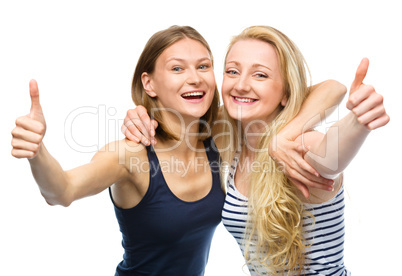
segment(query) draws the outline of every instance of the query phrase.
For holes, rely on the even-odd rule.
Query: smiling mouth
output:
[[[244,97],[240,97],[232,96],[232,97],[236,102],[245,103],[252,103],[258,100],[256,99],[255,99]]]
[[[181,97],[187,100],[195,100],[200,99],[204,97],[205,93],[201,91],[196,91],[198,92],[188,92],[181,95]]]

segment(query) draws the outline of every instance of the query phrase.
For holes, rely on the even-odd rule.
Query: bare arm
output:
[[[284,172],[303,193],[307,198],[309,195],[306,185],[327,190],[332,190],[332,181],[319,176],[316,170],[309,165],[303,158],[305,152],[302,146],[294,142],[295,138],[302,133],[306,124],[311,128],[323,119],[330,114],[331,107],[336,106],[342,99],[347,89],[338,82],[333,80],[329,80],[313,86],[310,93],[297,117],[284,128],[275,140],[270,149],[271,156],[284,168]],[[128,139],[148,145],[156,142],[153,136],[155,132],[150,131],[157,127],[156,121],[150,119],[145,108],[139,105],[134,109],[129,109],[122,125],[122,131]],[[219,131],[219,124],[215,124],[213,128],[213,132]]]
[[[35,81],[30,81],[30,91],[32,103],[31,110],[29,115],[18,118],[16,122],[16,127],[12,132],[13,137],[12,142],[13,147],[12,156],[19,158],[28,158],[34,178],[38,184],[41,192],[47,202],[51,205],[58,205],[68,206],[75,200],[80,198],[98,193],[111,185],[118,180],[129,176],[123,162],[119,162],[119,153],[111,150],[107,147],[96,154],[89,164],[65,172],[60,165],[49,153],[42,142],[46,129],[46,124],[39,101],[39,93],[37,85]]]
[[[360,149],[366,138],[371,131],[357,121],[357,117],[351,112],[344,118],[333,125],[330,128],[325,135],[318,135],[314,133],[309,134],[310,137],[306,136],[302,139],[302,143],[310,146],[311,150],[305,155],[305,160],[315,168],[322,176],[334,179],[345,169]]]
[[[122,179],[129,179],[129,173],[124,164],[120,164],[118,152],[108,150],[109,146],[97,153],[89,163],[67,171],[64,171],[56,159],[54,159],[42,144],[40,149],[36,156],[29,161],[33,175],[38,185],[42,195],[49,205],[57,205],[68,206],[74,201],[78,199],[97,194],[109,187],[115,183]]]
[[[342,100],[347,92],[347,88],[342,84],[334,80],[329,80],[315,85],[311,87],[311,91],[308,97],[304,102],[298,115],[281,130],[279,134],[289,140],[293,141],[302,133],[315,127],[317,124],[330,115]]]
[[[279,163],[288,177],[307,199],[309,196],[309,190],[306,186],[327,190],[332,190],[332,185],[333,181],[320,177],[319,173],[303,159],[306,149],[299,143],[293,141],[304,132],[311,129],[317,124],[328,116],[342,100],[346,92],[346,87],[338,82],[333,80],[329,80],[312,86],[310,94],[303,104],[301,109],[297,116],[281,130],[271,144],[270,151],[270,155]]]
[[[348,165],[357,153],[371,130],[378,128],[387,124],[390,119],[385,110],[383,103],[383,97],[377,93],[373,87],[362,83],[368,69],[368,59],[363,59],[357,70],[356,76],[350,90],[350,94],[347,106],[353,111],[336,123],[323,135],[315,132],[311,132],[299,137],[304,144],[311,146],[311,150],[305,155],[305,159],[323,176],[331,178],[336,178]]]

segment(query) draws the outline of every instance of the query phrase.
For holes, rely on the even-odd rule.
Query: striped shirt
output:
[[[303,222],[303,230],[307,243],[312,244],[309,248],[307,246],[305,255],[306,263],[303,275],[332,275],[337,276],[342,275],[350,275],[345,268],[343,257],[345,228],[344,221],[344,210],[345,206],[344,199],[344,191],[343,186],[334,198],[322,204],[304,204],[305,210],[313,214],[315,219],[315,224],[311,217],[305,218]],[[234,184],[234,177],[239,159],[239,154],[236,154],[228,176],[227,185],[227,193],[224,206],[222,213],[222,221],[226,228],[233,236],[239,245],[244,256],[245,247],[243,239],[245,232],[247,220],[247,211],[248,198],[240,193],[236,188]],[[256,262],[251,261],[248,265],[251,275],[268,275],[266,269]],[[255,253],[255,246],[249,245],[249,254]]]

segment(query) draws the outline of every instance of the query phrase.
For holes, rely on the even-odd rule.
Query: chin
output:
[[[189,117],[195,119],[193,120],[197,119],[200,119],[206,114],[208,110],[198,110],[200,111],[196,110],[197,111],[192,110],[184,113],[183,112],[183,116]]]
[[[239,122],[242,118],[241,115],[240,117],[237,110],[227,110],[227,111],[229,115],[232,119],[239,120]]]

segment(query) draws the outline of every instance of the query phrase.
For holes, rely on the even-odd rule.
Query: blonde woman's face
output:
[[[254,39],[249,39],[235,42],[227,56],[222,87],[222,96],[224,104],[230,116],[233,118],[241,121],[242,125],[258,120],[269,122],[275,118],[280,111],[281,107],[285,105],[287,100],[283,91],[283,83],[277,55],[275,49],[269,43]]]
[[[150,96],[156,97],[160,105],[165,108],[172,108],[185,117],[200,118],[207,112],[212,102],[216,85],[210,54],[206,48],[199,42],[192,39],[185,38],[173,44],[164,50],[164,51],[158,58],[156,62],[155,69],[152,75],[143,74],[142,78],[145,89]]]

